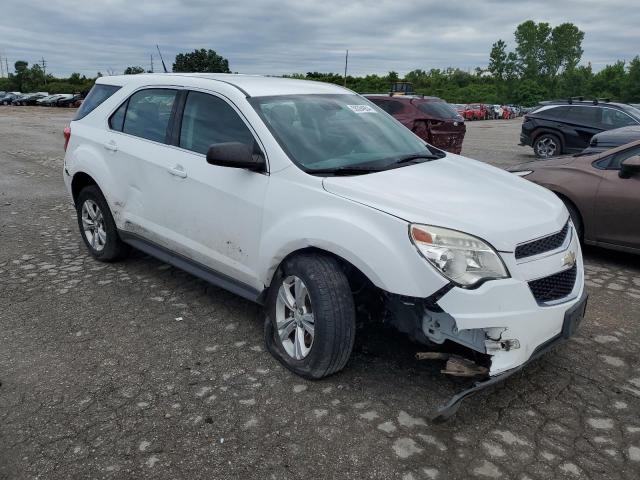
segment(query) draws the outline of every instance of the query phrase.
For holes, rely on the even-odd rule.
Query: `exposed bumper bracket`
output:
[[[518,372],[544,354],[572,336],[584,316],[588,295],[585,291],[579,301],[570,309],[565,314],[563,326],[561,333],[539,346],[525,363],[485,380],[476,382],[473,386],[453,396],[446,405],[442,406],[431,415],[430,419],[435,423],[442,423],[454,415],[459,408],[462,401],[466,398],[478,392],[498,383],[502,382],[514,374]]]

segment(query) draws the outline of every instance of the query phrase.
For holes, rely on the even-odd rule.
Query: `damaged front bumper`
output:
[[[461,402],[466,398],[478,392],[498,383],[502,382],[567,339],[571,337],[579,326],[584,316],[588,297],[587,293],[583,291],[581,297],[570,309],[565,312],[561,332],[537,347],[525,362],[517,366],[487,379],[476,382],[473,386],[453,396],[446,405],[440,408],[431,416],[431,420],[437,423],[443,422],[455,414],[460,406]]]

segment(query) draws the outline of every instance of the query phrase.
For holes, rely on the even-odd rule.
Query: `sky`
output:
[[[119,74],[129,65],[140,65],[148,70],[152,53],[156,71],[162,71],[155,45],[159,44],[169,71],[176,54],[200,48],[211,48],[229,60],[231,70],[238,73],[275,75],[313,71],[342,73],[344,67],[345,50],[349,48],[349,75],[384,74],[393,69],[402,75],[414,69],[457,67],[466,70],[486,66],[491,45],[501,37],[513,49],[513,32],[518,24],[529,19],[554,25],[571,21],[585,32],[583,63],[591,62],[595,71],[619,59],[629,60],[640,53],[640,0],[464,0],[379,0],[371,1],[349,0],[153,0],[3,0],[0,9],[0,56],[8,58],[10,70],[17,59],[27,60],[30,64],[45,58],[48,72],[66,77],[73,71],[92,77],[98,72]]]

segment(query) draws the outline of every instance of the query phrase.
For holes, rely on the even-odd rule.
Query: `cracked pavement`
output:
[[[73,110],[0,106],[0,479],[138,478],[189,478],[288,479],[292,478],[413,479],[495,478],[516,479],[637,479],[640,475],[640,257],[594,249],[586,249],[586,284],[591,296],[586,318],[577,336],[505,382],[464,402],[457,415],[444,425],[432,425],[426,420],[428,413],[467,383],[439,375],[440,364],[412,359],[421,348],[394,331],[378,326],[359,331],[353,356],[344,372],[318,382],[308,382],[285,371],[263,348],[261,314],[256,306],[138,252],[121,263],[101,264],[91,259],[82,244],[73,212],[62,183],[62,131]],[[470,122],[464,154],[502,166],[524,162],[532,151],[516,146],[521,119],[512,121]]]

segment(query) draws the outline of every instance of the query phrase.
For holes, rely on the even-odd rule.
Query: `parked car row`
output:
[[[515,105],[502,105],[496,104],[492,105],[480,104],[455,104],[455,107],[458,113],[466,120],[478,120],[501,119],[506,119],[515,118],[522,115],[523,107]]]
[[[79,107],[82,102],[82,95],[78,93],[72,94],[54,94],[50,95],[46,92],[21,93],[21,92],[0,92],[0,105],[6,105],[25,106],[32,105],[66,107]]]
[[[532,147],[536,156],[543,159],[561,155],[579,153],[588,147],[593,147],[600,151],[627,143],[627,139],[633,139],[634,129],[624,131],[617,137],[611,134],[605,138],[593,137],[602,132],[625,127],[640,128],[640,110],[631,105],[598,100],[576,100],[571,99],[544,102],[524,116],[520,137],[520,145]]]

